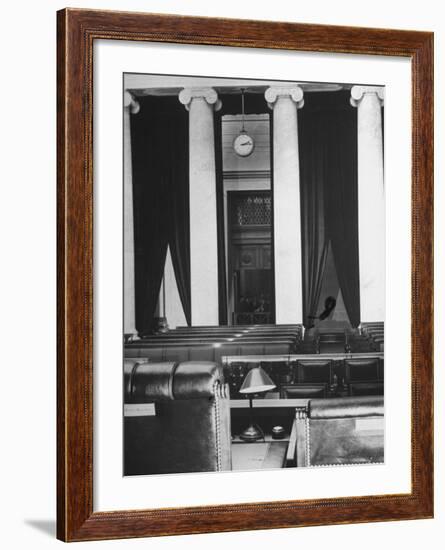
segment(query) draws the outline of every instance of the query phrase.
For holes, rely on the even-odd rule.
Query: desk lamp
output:
[[[253,408],[252,403],[253,395],[269,391],[275,388],[276,386],[265,371],[259,366],[251,369],[247,374],[239,391],[239,393],[245,394],[249,397],[250,420],[250,424],[240,435],[241,439],[247,442],[253,442],[259,439],[264,439],[264,433],[260,427],[253,422]]]

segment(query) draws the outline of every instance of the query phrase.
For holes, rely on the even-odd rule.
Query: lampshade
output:
[[[274,389],[276,386],[266,372],[260,367],[255,367],[250,370],[246,376],[240,389],[238,393],[246,393],[244,394],[265,392]]]

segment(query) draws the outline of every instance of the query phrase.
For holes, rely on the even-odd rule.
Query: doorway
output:
[[[261,324],[275,323],[275,301],[273,267],[272,210],[272,195],[270,191],[230,191],[228,195],[228,232],[229,240],[228,255],[229,277],[229,300],[232,325]]]

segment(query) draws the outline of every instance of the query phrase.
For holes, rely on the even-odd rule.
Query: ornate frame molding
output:
[[[432,517],[433,513],[433,320],[433,34],[425,32],[360,28],[102,11],[66,9],[57,13],[58,49],[57,58],[58,80],[58,229],[58,478],[57,537],[66,541],[105,539],[347,523]],[[412,62],[412,312],[412,492],[405,494],[196,507],[110,512],[93,512],[93,395],[93,233],[92,94],[93,42],[98,39],[180,43],[408,57]]]

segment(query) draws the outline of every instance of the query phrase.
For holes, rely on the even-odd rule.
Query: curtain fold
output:
[[[225,239],[224,214],[224,199],[223,176],[222,141],[222,131],[221,116],[220,112],[216,112],[214,116],[215,161],[216,181],[216,205],[217,227],[218,282],[218,309],[219,325],[227,325],[228,321],[227,316],[227,287],[226,264]]]
[[[175,97],[140,97],[141,111],[131,118],[134,208],[136,327],[140,335],[151,333],[164,270],[167,247],[169,244],[179,293],[187,322],[190,324],[190,255],[189,232],[189,188],[188,115]]]
[[[300,174],[301,225],[303,280],[303,323],[306,328],[313,326],[313,319],[316,315],[325,271],[329,240],[326,229],[324,211],[324,200],[325,182],[328,169],[327,156],[327,144],[324,138],[324,117],[319,113],[308,115],[301,110],[299,114],[299,138]]]
[[[271,263],[270,261],[271,269],[271,303],[270,307],[272,316],[271,322],[276,323],[275,275],[275,248],[274,217],[274,155],[273,138],[274,134],[273,113],[269,112],[269,132],[270,154],[270,178],[271,200]]]
[[[339,92],[322,92],[306,96],[304,108],[299,111],[299,134],[303,270],[303,309],[305,326],[310,326],[311,320],[307,317],[315,314],[320,296],[329,243],[331,244],[338,279],[344,302],[351,323],[355,328],[360,322],[359,261],[358,224],[357,167],[357,120],[356,110],[349,105],[349,90]]]
[[[329,163],[330,169],[327,174],[325,185],[325,217],[329,232],[337,275],[345,306],[352,326],[357,328],[360,323],[360,295],[359,262],[358,215],[357,162],[357,118],[356,109],[351,107],[331,114],[327,128],[327,135],[330,143],[329,154]]]
[[[170,173],[169,182],[170,186],[168,198],[170,203],[169,228],[169,246],[179,294],[187,324],[191,327],[191,288],[190,265],[190,224],[189,201],[189,133],[188,114],[181,104],[182,111],[176,116],[170,118],[170,128],[169,132],[171,143],[169,165]]]

